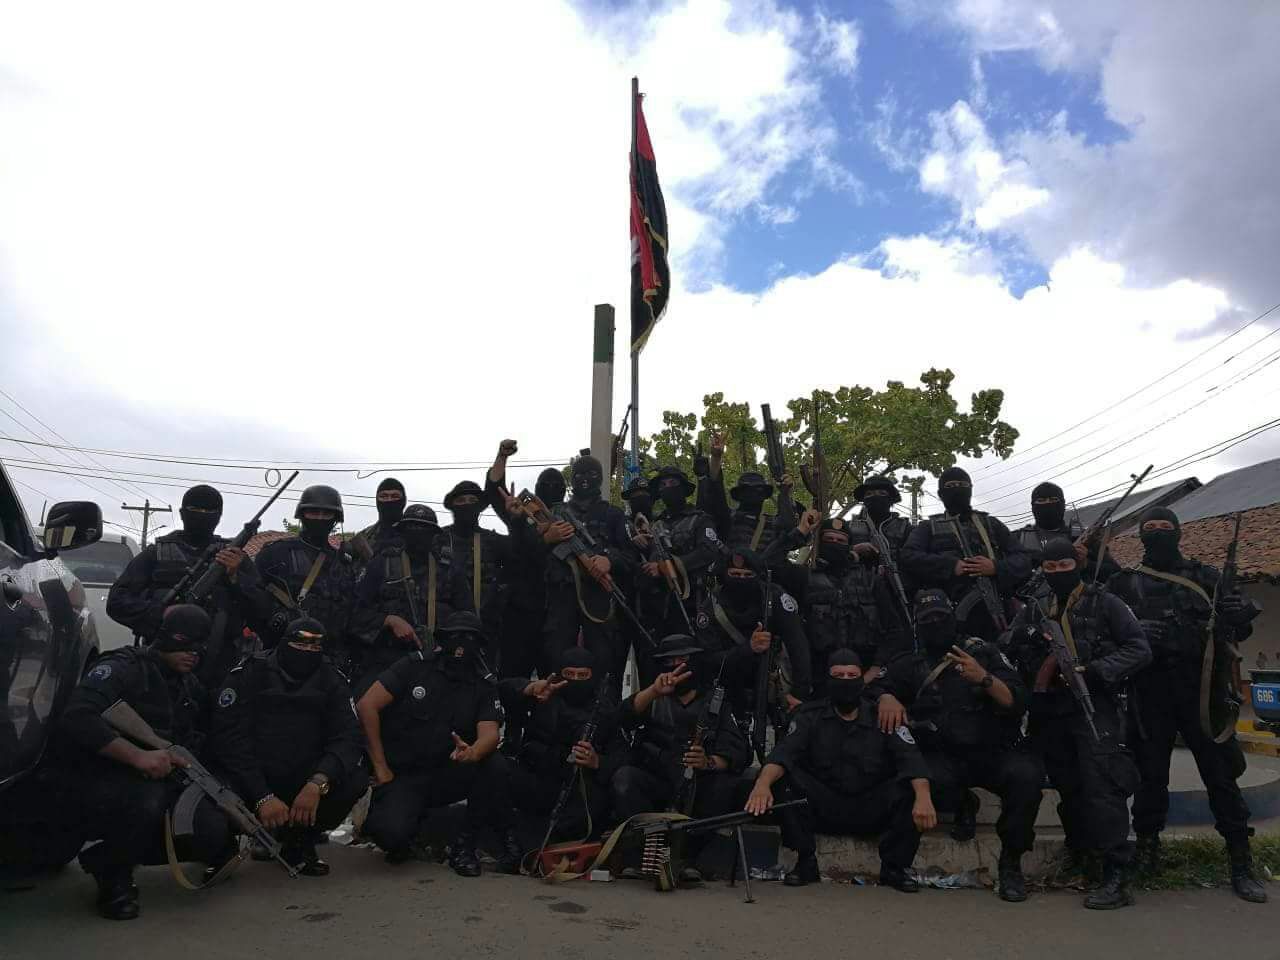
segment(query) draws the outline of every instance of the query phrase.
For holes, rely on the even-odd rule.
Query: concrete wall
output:
[[[1266,652],[1268,659],[1268,666],[1274,669],[1280,668],[1280,586],[1261,582],[1242,585],[1242,590],[1246,597],[1259,603],[1264,611],[1253,623],[1253,635],[1241,645],[1242,665],[1246,682],[1248,678],[1247,670],[1257,667],[1256,659],[1259,651]]]

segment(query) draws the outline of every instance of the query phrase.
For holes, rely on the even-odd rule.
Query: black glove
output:
[[[696,477],[703,478],[709,476],[709,458],[704,454],[700,444],[695,453],[693,460],[693,471]]]
[[[1261,611],[1255,602],[1247,600],[1239,594],[1231,594],[1218,601],[1218,612],[1220,617],[1234,626],[1243,626],[1252,621]]]

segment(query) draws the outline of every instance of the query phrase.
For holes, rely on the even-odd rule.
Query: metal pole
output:
[[[612,477],[611,460],[613,442],[612,419],[615,313],[611,304],[597,304],[594,309],[593,371],[592,387],[590,441],[592,454],[600,460],[607,476]]]
[[[632,349],[631,356],[631,427],[630,474],[632,478],[641,473],[638,439],[640,434],[639,382],[639,353]],[[636,107],[639,96],[639,84],[638,77],[633,77],[631,83],[631,115],[632,141],[630,161],[633,180],[635,175],[637,142],[637,126]],[[634,336],[635,328],[635,319],[632,315],[630,336]],[[634,315],[635,308],[635,295],[633,290],[631,311]],[[634,182],[630,189],[635,189]]]

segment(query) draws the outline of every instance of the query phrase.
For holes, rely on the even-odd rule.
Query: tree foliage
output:
[[[907,470],[936,475],[963,456],[977,458],[989,453],[1004,459],[1011,455],[1019,432],[999,418],[1004,398],[1002,389],[986,389],[971,395],[969,412],[962,412],[950,389],[954,376],[951,370],[930,369],[920,376],[920,387],[890,380],[882,391],[856,385],[790,399],[786,411],[774,411],[785,452],[787,469],[797,481],[797,496],[806,497],[799,485],[799,465],[812,463],[815,426],[813,413],[815,396],[819,411],[817,425],[829,477],[831,499],[836,513],[846,514],[854,508],[853,491],[865,476],[886,475],[908,490],[922,486],[923,475],[905,476]],[[703,415],[665,410],[662,430],[640,441],[647,473],[662,465],[675,464],[691,474],[697,448],[709,449],[711,433],[720,432],[725,438],[724,473],[728,489],[743,471],[754,470],[767,474],[764,431],[747,403],[727,402],[720,392],[705,395]]]

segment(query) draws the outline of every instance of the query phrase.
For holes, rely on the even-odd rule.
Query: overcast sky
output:
[[[348,528],[370,523],[376,475],[357,478],[355,464],[488,462],[502,436],[519,438],[521,462],[562,462],[587,443],[593,303],[617,303],[622,351],[628,298],[627,175],[629,77],[639,74],[669,212],[674,280],[670,309],[643,356],[642,429],[655,430],[662,409],[698,410],[704,392],[777,405],[814,387],[914,379],[930,365],[954,369],[958,394],[1002,386],[1021,452],[1007,463],[975,464],[976,502],[1006,518],[1025,513],[1031,484],[1056,478],[1074,498],[1107,488],[1148,462],[1166,465],[1277,417],[1280,311],[1215,345],[1280,300],[1280,194],[1277,189],[1280,5],[1269,2],[839,2],[501,3],[0,3],[0,435],[159,456],[263,461],[249,470],[76,454],[0,441],[34,522],[44,498],[96,498],[122,523],[121,500],[177,502],[189,479],[262,486],[266,464],[334,462],[343,472],[303,474],[349,493]],[[1279,430],[1173,473],[1209,475],[1280,453]],[[399,472],[413,500],[437,501],[468,470]],[[261,501],[228,498],[226,533]],[[626,354],[619,353],[614,420],[627,404]],[[1121,398],[1186,362],[1185,368],[1123,404]],[[536,465],[514,475],[531,486]]]

